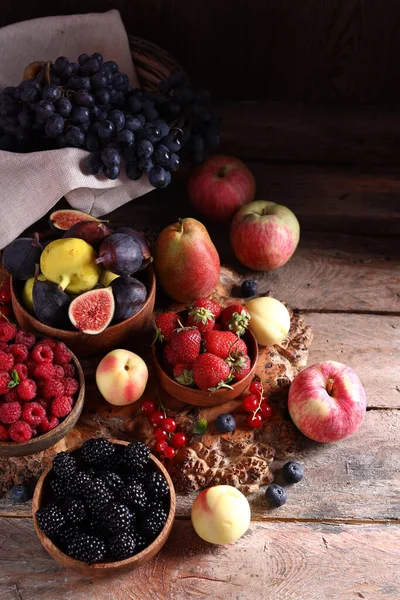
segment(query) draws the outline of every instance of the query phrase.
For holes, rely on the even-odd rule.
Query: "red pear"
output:
[[[160,234],[156,243],[154,262],[159,282],[167,294],[175,300],[185,303],[191,302],[197,298],[210,295],[218,284],[220,272],[220,261],[218,253],[204,225],[193,218],[185,218],[165,228]]]

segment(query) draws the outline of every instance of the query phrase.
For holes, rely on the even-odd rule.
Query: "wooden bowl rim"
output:
[[[85,335],[94,338],[101,335],[106,332],[115,330],[122,325],[125,325],[132,322],[144,312],[155,295],[156,287],[156,280],[155,271],[153,265],[150,263],[144,271],[148,269],[150,276],[150,283],[146,300],[140,310],[129,318],[109,326],[106,329],[99,333],[94,335],[90,334],[84,334],[78,331],[65,330],[52,327],[41,322],[33,315],[26,310],[19,298],[15,286],[17,280],[10,276],[10,281],[11,293],[14,300],[18,305],[18,307],[27,319],[31,321],[36,330],[42,329],[51,332],[52,337],[56,337],[61,336],[65,339],[74,339],[75,337]]]
[[[199,397],[205,394],[217,398],[226,394],[226,389],[222,388],[214,392],[208,392],[208,390],[202,390],[188,386],[184,386],[171,377],[165,370],[159,360],[158,361],[156,343],[152,347],[152,351],[153,359],[156,365],[170,382],[183,392],[188,390],[192,393],[197,393]],[[258,348],[258,344],[254,334],[250,328],[246,328],[246,333],[252,340],[255,350],[255,355],[251,363],[251,368],[249,374],[243,379],[246,379],[250,374],[257,362],[259,353]],[[232,385],[233,391],[241,384],[243,380],[241,380]],[[179,316],[187,311],[186,310],[176,311]]]
[[[73,361],[78,372],[80,386],[78,396],[74,406],[70,413],[53,429],[41,435],[33,437],[26,442],[4,441],[0,441],[0,457],[2,448],[21,448],[23,447],[27,449],[34,446],[51,440],[52,441],[56,434],[58,428],[62,425],[66,428],[65,434],[61,439],[67,435],[68,431],[72,428],[82,411],[84,405],[85,393],[85,383],[84,372],[78,359],[74,353],[70,350]],[[71,421],[75,421],[73,422],[68,430],[68,426]],[[35,449],[31,454],[37,453]],[[39,452],[42,450],[37,450]]]
[[[45,480],[52,468],[52,465],[46,468],[36,484],[32,501],[32,517],[35,529],[40,541],[46,550],[51,554],[55,554],[61,559],[64,566],[75,570],[90,569],[101,571],[119,569],[129,565],[133,565],[148,554],[152,552],[162,536],[171,529],[175,517],[176,507],[176,495],[174,486],[171,478],[168,472],[162,463],[151,453],[150,458],[167,480],[170,493],[170,507],[167,519],[161,531],[152,543],[137,554],[121,561],[113,561],[100,563],[88,564],[73,558],[61,551],[40,529],[37,524],[36,517],[36,512],[40,507],[40,502]],[[113,438],[105,438],[112,443],[128,446],[130,442]],[[80,448],[84,442],[82,442],[66,450],[70,453]]]

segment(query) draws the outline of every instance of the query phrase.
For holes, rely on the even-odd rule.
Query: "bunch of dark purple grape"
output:
[[[79,56],[78,62],[70,62],[66,57],[58,57],[54,63],[45,63],[33,78],[24,80],[16,87],[7,87],[0,93],[0,150],[15,152],[28,152],[67,147],[77,147],[90,151],[81,164],[84,173],[115,179],[119,176],[124,162],[127,177],[136,181],[146,172],[152,187],[165,188],[171,182],[171,172],[179,168],[181,155],[186,154],[193,162],[202,163],[207,157],[209,150],[219,144],[219,122],[217,117],[208,110],[209,94],[205,91],[195,91],[179,70],[160,82],[158,92],[147,92],[132,87],[126,74],[120,72],[115,61],[105,61],[100,53]]]

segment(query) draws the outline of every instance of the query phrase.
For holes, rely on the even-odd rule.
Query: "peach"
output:
[[[249,301],[245,305],[251,316],[250,322],[249,326],[256,338],[259,344],[266,346],[280,343],[285,338],[289,331],[290,327],[290,316],[286,307],[279,301],[270,297],[259,297]]]
[[[107,354],[100,362],[96,371],[96,382],[99,390],[103,396],[110,404],[117,405],[126,405],[137,401],[142,395],[145,389],[148,378],[148,370],[146,364],[141,357],[130,351],[123,349],[116,349]]]
[[[193,504],[191,514],[191,518],[194,529],[199,536],[206,541],[215,544],[228,544],[233,542],[240,538],[248,529],[250,522],[251,513],[249,504],[245,496],[233,486],[225,485],[218,485],[203,491],[198,495]]]

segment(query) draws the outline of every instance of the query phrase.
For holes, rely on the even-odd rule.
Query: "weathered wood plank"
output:
[[[200,541],[188,521],[176,521],[171,537],[162,551],[153,561],[126,575],[113,579],[92,581],[63,569],[46,554],[39,541],[30,520],[1,519],[0,573],[0,600],[75,600],[79,598],[102,600],[184,600],[188,598],[224,600],[283,600],[336,600],[344,598],[364,598],[372,600],[386,600],[398,598],[400,591],[400,578],[397,566],[400,559],[400,533],[398,525],[338,525],[319,523],[252,523],[250,530],[241,540],[231,546],[217,547]]]

